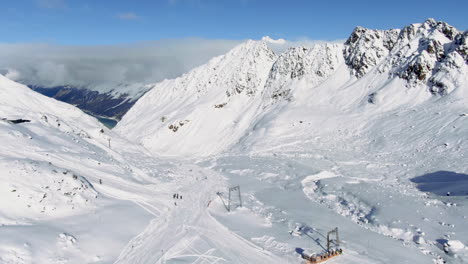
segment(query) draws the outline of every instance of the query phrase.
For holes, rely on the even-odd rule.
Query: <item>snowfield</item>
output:
[[[344,44],[318,44],[312,47],[297,47],[276,55],[265,41],[250,41],[176,79],[154,84],[112,131],[74,107],[42,96],[0,75],[0,178],[0,263],[304,263],[302,256],[325,252],[327,232],[338,226],[343,254],[325,263],[468,263],[468,68],[466,34],[444,23],[430,19],[423,23],[411,25],[401,30],[378,31],[358,27]],[[240,199],[233,191],[229,208],[229,187],[240,186]],[[31,122],[15,123],[20,118]]]

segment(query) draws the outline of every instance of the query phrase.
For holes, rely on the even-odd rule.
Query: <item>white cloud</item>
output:
[[[261,40],[264,41],[268,43],[278,44],[282,45],[280,44],[285,44],[286,42],[286,40],[281,38],[277,39],[274,39],[268,36],[263,36]]]
[[[116,17],[123,20],[136,20],[142,18],[136,14],[132,12],[127,12],[129,13],[122,13],[117,15]]]
[[[21,78],[21,76],[19,72],[17,70],[13,69],[6,69],[8,70],[4,70],[4,72],[0,72],[1,75],[3,73],[5,77],[7,77],[9,79],[13,80],[17,80]]]
[[[213,57],[224,54],[236,45],[240,44],[244,40],[211,40],[195,38],[191,39],[172,39],[125,45],[103,46],[65,46],[45,44],[0,44],[0,74],[7,74],[9,78],[30,85],[49,87],[68,85],[103,91],[109,91],[120,85],[128,85],[129,90],[140,85],[158,82],[167,78],[175,78],[197,66],[204,64]],[[273,40],[269,37],[267,45],[277,53],[281,53],[291,47],[302,46],[310,46],[324,42],[306,39],[292,41],[286,40]]]
[[[126,84],[145,84],[157,82],[167,78],[174,78],[199,65],[206,63],[210,58],[223,54],[242,41],[238,40],[177,39],[179,40],[164,40],[128,45],[102,46],[65,46],[45,44],[0,44],[0,73],[7,74],[9,78],[30,85],[36,85],[46,87],[69,85],[104,91],[108,91],[117,85]]]

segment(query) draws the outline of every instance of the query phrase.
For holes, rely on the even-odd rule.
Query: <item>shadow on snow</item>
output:
[[[412,177],[411,182],[416,183],[419,191],[425,192],[429,192],[441,196],[468,196],[468,174],[465,174],[448,171],[437,171],[413,178]]]

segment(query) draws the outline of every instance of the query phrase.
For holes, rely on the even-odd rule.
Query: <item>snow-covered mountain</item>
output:
[[[437,263],[468,263],[467,199],[468,171],[465,164],[468,153],[468,81],[466,53],[466,33],[431,19],[421,24],[413,24],[401,30],[380,31],[357,27],[344,44],[327,43],[293,48],[277,55],[267,46],[273,40],[249,41],[178,78],[151,85],[151,89],[130,110],[112,132],[77,108],[41,95],[0,75],[0,221],[0,263],[260,263],[296,263],[304,261],[301,256],[324,252],[327,232],[338,226],[344,253],[329,263]],[[238,196],[229,192],[232,186],[240,186]]]
[[[207,154],[220,151],[240,138],[253,123],[254,119],[262,112],[260,99],[265,91],[265,85],[271,68],[277,57],[267,46],[264,42],[249,41],[231,50],[228,54],[213,59],[209,62],[174,80],[166,80],[153,86],[151,92],[141,98],[124,118],[119,126],[119,132],[142,143],[148,148],[161,151],[168,155],[183,153],[189,154],[199,152]]]
[[[343,60],[341,53],[343,46],[339,44],[326,44],[322,45],[316,45],[310,48],[302,47],[291,48],[285,52],[281,54],[271,68],[266,85],[267,92],[267,96],[275,99],[282,98],[289,98],[290,93],[294,82],[301,81],[306,83],[311,86],[315,86],[325,80],[332,75]]]
[[[124,157],[125,153],[112,150],[126,144],[125,149],[145,157],[145,151],[139,149],[106,128],[95,119],[73,106],[52,99],[35,92],[23,85],[14,82],[0,75],[0,179],[1,183],[0,188],[0,263],[77,263],[108,262],[115,260],[127,242],[141,230],[135,226],[146,226],[152,215],[134,203],[127,201],[137,187],[142,194],[146,192],[144,185],[148,183],[148,176],[130,159]],[[115,227],[119,225],[119,232],[116,236]],[[95,247],[106,243],[107,247]]]
[[[308,104],[316,100],[329,106],[341,109],[357,109],[361,102],[380,103],[393,108],[409,103],[426,101],[435,98],[431,93],[443,96],[458,90],[463,90],[467,83],[466,34],[443,22],[430,19],[421,24],[413,24],[401,30],[373,30],[357,27],[344,44],[318,44],[312,47],[294,47],[279,55],[275,55],[264,41],[250,41],[239,46],[225,55],[213,59],[208,63],[178,78],[154,84],[152,89],[138,101],[116,128],[130,139],[140,143],[157,153],[167,155],[211,155],[228,149],[258,126],[261,119],[270,112],[275,112],[284,105],[280,99],[291,101],[291,105]],[[458,91],[463,99],[466,92]]]
[[[142,97],[119,124],[117,130],[131,138],[143,143],[146,147],[164,155],[195,154],[208,155],[219,152],[234,144],[250,129],[254,126],[256,121],[279,99],[290,99],[291,86],[299,82],[315,85],[329,77],[338,67],[342,60],[342,45],[338,44],[317,45],[311,48],[302,47],[290,49],[277,57],[264,41],[248,41],[223,56],[212,59],[208,64],[201,66],[178,78],[155,84],[150,92]]]
[[[102,126],[98,121],[75,107],[41,95],[0,75],[0,181],[0,263],[11,264],[50,263],[146,263],[195,262],[199,259],[213,259],[231,263],[258,263],[265,261],[272,263],[284,263],[284,257],[261,250],[259,246],[232,232],[211,215],[206,205],[213,201],[214,212],[224,214],[225,209],[218,206],[216,191],[226,189],[227,183],[223,176],[215,171],[195,165],[169,160],[162,160],[150,155],[144,148],[135,145]],[[180,194],[177,200],[173,197],[176,192]],[[296,253],[288,258],[298,258]]]
[[[370,257],[365,253],[374,242],[379,245],[373,252],[391,248],[372,239],[358,255],[371,258],[370,263],[400,262],[405,263],[466,263],[468,258],[466,220],[466,191],[468,172],[465,165],[468,154],[468,88],[468,62],[466,58],[466,34],[443,22],[429,19],[423,23],[410,25],[403,29],[373,30],[357,27],[344,44],[318,44],[312,47],[295,47],[276,56],[263,41],[250,41],[178,78],[155,84],[130,110],[116,127],[116,131],[149,149],[154,154],[202,159],[202,164],[228,176],[232,185],[241,184],[250,195],[250,208],[256,215],[265,216],[273,228],[288,223],[291,229],[308,230],[308,222],[323,223],[336,218],[339,225],[354,228],[341,221],[343,217],[365,229],[348,234],[348,246],[361,244],[367,232],[390,238],[406,248],[393,251],[391,259],[380,256]],[[278,242],[294,243],[280,233],[269,237],[260,231],[238,231],[279,255],[287,246]],[[292,213],[297,203],[290,198],[305,195],[314,203],[321,204],[309,214],[300,209]],[[217,217],[233,228],[238,228],[229,218]],[[256,208],[264,203],[275,203],[271,209]],[[346,259],[342,262],[356,263],[363,261]]]
[[[143,85],[116,85],[115,89],[106,92],[91,90],[91,89],[68,86],[44,87],[29,85],[33,90],[47,96],[76,106],[80,109],[95,116],[117,120],[119,120],[150,87]]]
[[[354,29],[351,35],[346,41],[345,44],[344,55],[346,63],[350,68],[352,74],[359,78],[367,73],[388,55],[395,45],[396,42],[400,33],[400,29],[384,30],[375,30],[364,28],[359,26]]]
[[[345,44],[347,46],[344,52],[347,64],[355,76],[360,77],[379,64],[379,72],[389,72],[391,76],[396,76],[408,81],[408,86],[415,86],[421,83],[429,86],[431,92],[443,95],[451,92],[456,86],[460,86],[460,82],[464,76],[464,67],[467,62],[467,32],[462,32],[444,22],[438,22],[432,19],[428,19],[423,24],[412,24],[401,30],[392,30],[382,31],[365,29],[361,27],[357,27]]]

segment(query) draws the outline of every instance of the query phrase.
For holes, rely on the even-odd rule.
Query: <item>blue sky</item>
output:
[[[408,24],[422,22],[429,17],[445,21],[461,30],[468,29],[468,1],[434,1],[430,0],[420,1],[380,1],[376,0],[344,1],[331,0],[327,1],[299,0],[281,1],[275,0],[95,0],[2,0],[2,14],[0,18],[0,43],[49,43],[67,45],[97,45],[131,43],[171,38],[183,38],[194,37],[210,39],[258,39],[267,34],[274,38],[328,40],[346,39],[356,25],[377,29],[400,28]]]

